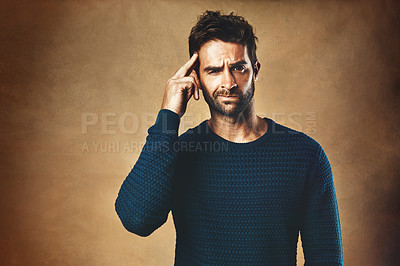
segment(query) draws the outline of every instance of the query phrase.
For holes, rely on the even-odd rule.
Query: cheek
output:
[[[246,85],[251,84],[252,80],[253,77],[251,73],[246,73],[248,74],[237,75],[235,78],[236,82],[239,84]]]
[[[206,90],[210,91],[214,90],[218,88],[220,81],[219,83],[219,79],[216,75],[215,77],[211,76],[205,76],[201,78],[201,81],[203,89],[208,89]]]

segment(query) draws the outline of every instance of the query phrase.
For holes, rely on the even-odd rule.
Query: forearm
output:
[[[125,228],[129,231],[138,235],[143,236],[149,235],[166,221],[171,207],[171,203],[173,183],[173,178],[178,151],[174,146],[178,139],[177,133],[179,124],[179,116],[171,111],[165,110],[161,110],[158,115],[156,122],[153,126],[149,128],[146,142],[136,163],[124,181],[121,187],[115,203],[115,208],[118,215]]]
[[[336,196],[330,164],[322,148],[320,148],[317,160],[312,170],[308,180],[306,194],[306,203],[303,221],[301,228],[301,235],[306,264],[304,265],[343,265],[343,258],[342,241],[339,214]]]

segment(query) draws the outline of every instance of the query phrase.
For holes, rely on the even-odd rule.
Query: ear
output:
[[[257,60],[254,65],[253,67],[254,71],[253,76],[254,74],[255,82],[258,78],[258,77],[261,65],[259,61],[260,60]]]
[[[199,90],[203,90],[203,88],[200,78],[199,69],[199,65],[197,65],[194,70],[194,73],[195,77],[197,80],[199,84]]]

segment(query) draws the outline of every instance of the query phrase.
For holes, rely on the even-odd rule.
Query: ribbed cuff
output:
[[[156,127],[162,130],[163,133],[178,133],[179,124],[180,122],[180,118],[178,114],[170,110],[166,109],[161,109],[158,114],[155,124]]]

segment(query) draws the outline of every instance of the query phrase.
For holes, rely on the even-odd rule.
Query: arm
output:
[[[339,216],[337,203],[334,186],[331,167],[329,162],[321,146],[319,146],[317,157],[306,183],[306,197],[305,206],[302,224],[300,230],[302,243],[305,259],[305,265],[343,265],[343,260],[342,241]]]
[[[175,169],[175,165],[178,155],[178,146],[176,145],[178,140],[178,130],[180,118],[184,113],[188,102],[192,95],[197,101],[199,98],[199,84],[198,79],[193,69],[197,60],[197,54],[194,54],[190,60],[183,66],[176,73],[168,82],[165,90],[163,102],[155,124],[149,128],[147,138],[138,160],[122,185],[115,203],[115,209],[122,223],[127,230],[141,236],[148,236],[166,221],[171,207],[173,184],[173,177]]]
[[[147,236],[163,224],[167,219],[170,208],[174,169],[177,156],[177,150],[174,146],[178,138],[177,133],[180,120],[177,114],[168,110],[164,109],[159,112],[155,125],[149,128],[146,142],[138,159],[135,165],[126,178],[121,187],[115,203],[115,209],[122,223],[127,230],[141,236]]]

